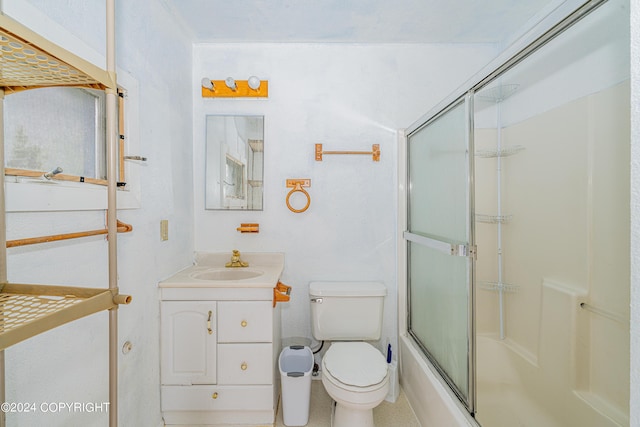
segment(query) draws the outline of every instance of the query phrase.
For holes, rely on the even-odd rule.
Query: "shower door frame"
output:
[[[465,143],[467,151],[467,163],[465,167],[467,174],[467,225],[467,242],[462,243],[458,242],[453,243],[442,238],[434,237],[428,237],[409,231],[409,222],[410,189],[407,184],[405,203],[406,210],[404,219],[406,223],[405,229],[402,234],[405,244],[406,264],[407,302],[406,331],[425,355],[445,383],[465,407],[470,414],[474,414],[475,410],[475,294],[475,259],[476,251],[475,247],[474,192],[474,146],[473,142],[474,130],[474,120],[473,91],[468,91],[431,116],[428,120],[418,123],[407,131],[403,137],[406,157],[405,161],[406,169],[405,183],[411,183],[410,170],[408,163],[409,157],[408,141],[411,136],[432,124],[460,105],[464,106],[465,128]],[[410,243],[418,244],[452,256],[468,257],[466,289],[467,293],[467,383],[466,398],[461,392],[453,381],[428,350],[419,340],[411,330],[410,306],[411,302],[411,292],[409,286],[411,280],[410,267]]]
[[[469,356],[469,388],[468,399],[463,399],[447,377],[427,353],[424,348],[410,332],[410,303],[408,246],[410,242],[406,235],[408,231],[409,175],[408,160],[408,136],[431,123],[452,108],[460,103],[462,99],[470,102],[469,116],[467,126],[470,150],[469,155],[470,166],[469,185],[470,209],[469,225],[470,229],[469,244],[475,244],[475,208],[474,204],[473,145],[474,128],[473,123],[473,98],[478,91],[518,64],[586,16],[609,0],[591,0],[581,2],[554,23],[545,31],[528,39],[526,43],[508,49],[451,95],[406,129],[398,131],[399,156],[399,219],[398,223],[399,245],[399,284],[404,284],[405,288],[399,299],[400,321],[399,325],[401,334],[408,334],[416,346],[420,348],[436,373],[451,395],[461,403],[473,418],[476,407],[476,387],[475,370],[476,366],[475,335],[475,264],[472,268],[469,284]]]

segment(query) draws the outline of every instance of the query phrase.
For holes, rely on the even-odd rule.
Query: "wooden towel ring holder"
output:
[[[292,212],[297,213],[301,213],[305,211],[309,208],[311,201],[310,194],[302,187],[310,187],[310,179],[287,179],[286,183],[286,187],[293,189],[286,195],[286,205]],[[297,192],[302,192],[306,197],[307,201],[305,206],[301,209],[297,209],[291,206],[290,201],[290,197]]]

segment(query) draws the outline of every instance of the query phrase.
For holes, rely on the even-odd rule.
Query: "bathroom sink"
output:
[[[249,270],[242,268],[226,268],[224,269],[216,269],[196,272],[190,275],[193,278],[199,280],[224,281],[237,280],[241,280],[255,278],[262,275],[264,272],[257,270]]]
[[[284,253],[253,252],[242,253],[242,261],[248,263],[249,267],[225,267],[231,260],[231,251],[227,252],[197,252],[194,265],[186,268],[159,283],[159,288],[234,288],[269,289],[264,294],[260,294],[259,299],[264,297],[271,298],[273,289],[277,284],[284,269]],[[164,289],[163,294],[169,298],[180,298],[180,294],[174,294],[172,289]]]

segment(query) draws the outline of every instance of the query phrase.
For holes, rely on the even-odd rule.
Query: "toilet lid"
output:
[[[324,366],[334,378],[347,385],[366,387],[377,384],[383,381],[387,374],[387,363],[381,352],[368,343],[362,342],[334,342],[323,357]]]

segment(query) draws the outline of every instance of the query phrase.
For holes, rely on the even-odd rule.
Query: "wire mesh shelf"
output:
[[[9,93],[31,88],[59,86],[69,86],[102,89],[109,87],[115,87],[112,77],[104,70],[74,55],[43,38],[5,15],[0,14],[0,86]]]
[[[8,347],[38,334],[93,313],[115,307],[118,294],[109,289],[102,289],[44,285],[12,284],[6,283],[0,290],[0,350]]]

